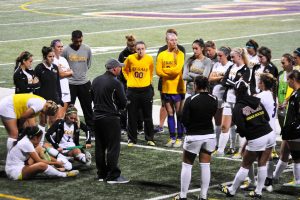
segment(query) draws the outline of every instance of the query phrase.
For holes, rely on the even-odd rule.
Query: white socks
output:
[[[85,163],[86,163],[86,159],[85,154],[81,153],[77,155],[76,156],[76,157],[80,162]]]
[[[63,165],[66,170],[70,170],[72,169],[72,165],[65,156],[58,151],[54,148],[48,148],[46,149],[49,154],[57,159],[58,161],[63,162]]]
[[[210,182],[211,174],[210,167],[210,163],[200,163],[201,175],[201,186],[200,197],[204,199],[207,199],[207,194]]]
[[[215,126],[216,140],[216,144],[220,143],[219,142],[219,140],[221,132],[221,126]]]
[[[40,142],[40,146],[43,146],[45,138],[46,131],[46,127],[39,125],[37,126],[42,130],[43,134],[41,139]]]
[[[264,185],[265,180],[267,176],[267,167],[265,166],[260,166],[262,167],[258,167],[257,180],[257,185],[255,191],[256,193],[261,195],[262,194],[262,190]]]
[[[296,183],[296,184],[300,184],[300,163],[294,163],[293,171]]]
[[[187,196],[187,194],[189,186],[191,179],[191,177],[192,165],[182,162],[181,177],[181,186],[180,197],[182,198],[186,198]]]
[[[244,180],[245,180],[248,174],[249,170],[242,167],[241,166],[235,177],[233,182],[232,186],[228,188],[230,193],[233,195],[235,195],[236,191]]]
[[[279,160],[276,166],[275,170],[273,174],[273,178],[275,179],[279,179],[279,177],[286,167],[288,163],[287,162],[283,162],[283,161],[279,159]]]
[[[225,148],[229,138],[229,132],[223,133],[225,132],[221,132],[219,140],[218,149],[217,151],[220,153],[224,153]]]
[[[46,175],[51,176],[66,177],[66,173],[65,172],[61,172],[57,170],[53,167],[49,165],[48,166],[48,167],[44,172]]]

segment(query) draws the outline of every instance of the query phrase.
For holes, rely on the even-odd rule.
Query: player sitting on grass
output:
[[[80,127],[77,121],[78,121],[77,110],[74,106],[70,105],[66,112],[65,119],[58,119],[48,130],[46,134],[47,139],[57,151],[67,156],[73,157],[75,159],[89,166],[91,165],[91,155],[87,150],[84,154],[79,146],[79,140],[80,128],[86,133],[86,148],[91,148],[91,139],[90,132],[87,126],[82,122],[80,122]]]
[[[13,146],[8,152],[5,169],[7,175],[9,179],[15,180],[19,180],[28,179],[34,176],[39,173],[42,173],[49,176],[65,177],[76,176],[80,171],[75,170],[68,172],[61,172],[56,169],[50,165],[55,165],[61,167],[63,163],[56,161],[55,162],[43,160],[40,158],[35,149],[35,147],[39,145],[40,139],[41,141],[42,131],[36,126],[31,127],[27,127],[18,139],[18,140],[14,142]]]

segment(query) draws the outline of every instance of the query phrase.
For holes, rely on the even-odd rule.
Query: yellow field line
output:
[[[28,2],[21,4],[23,5],[18,6],[23,10],[29,12],[40,14],[50,15],[55,16],[62,16],[75,17],[79,17],[75,15],[66,14],[56,13],[43,12],[35,9],[31,9],[27,7],[33,4],[41,2],[45,2],[47,0],[33,0]]]
[[[0,197],[3,198],[15,200],[31,200],[27,198],[23,198],[10,195],[5,194],[1,194],[0,192]]]

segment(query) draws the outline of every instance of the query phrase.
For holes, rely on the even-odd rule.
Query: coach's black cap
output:
[[[114,59],[109,59],[106,63],[105,65],[106,69],[111,69],[117,67],[123,67],[124,65],[124,64],[119,62],[118,60]]]

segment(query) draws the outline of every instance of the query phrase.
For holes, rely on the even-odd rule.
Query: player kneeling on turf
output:
[[[56,169],[50,165],[62,166],[62,163],[57,161],[54,162],[43,160],[39,157],[35,149],[35,147],[39,145],[40,139],[41,141],[42,131],[38,127],[34,126],[35,127],[27,127],[24,131],[21,137],[14,143],[12,148],[8,152],[5,169],[7,175],[9,179],[15,180],[19,180],[28,179],[34,176],[39,173],[42,173],[51,176],[63,177],[76,176],[79,172],[76,170],[68,172],[61,172]]]
[[[73,106],[69,106],[65,115],[65,119],[58,119],[48,130],[46,134],[47,139],[57,151],[67,156],[73,157],[77,160],[89,166],[91,165],[91,155],[87,150],[84,154],[80,148],[79,144],[79,140],[80,128],[86,133],[86,148],[91,148],[91,139],[90,132],[87,126],[82,122],[80,122],[80,127],[77,121],[78,118],[77,113],[77,109]]]

